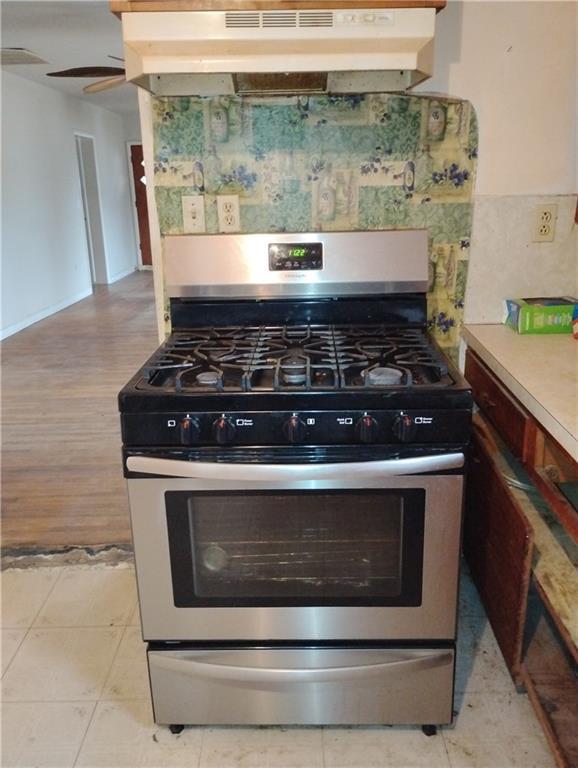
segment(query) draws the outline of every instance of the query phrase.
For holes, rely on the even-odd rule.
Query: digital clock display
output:
[[[269,260],[269,267],[270,271],[288,271],[319,270],[323,268],[323,247],[321,242],[315,243],[270,243],[268,248]]]

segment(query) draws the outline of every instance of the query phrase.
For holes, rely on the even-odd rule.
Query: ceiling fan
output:
[[[104,78],[86,86],[82,89],[85,94],[95,93],[117,87],[126,82],[125,69],[120,67],[108,66],[90,66],[86,67],[78,67],[47,73],[47,76],[54,77],[81,78]],[[124,59],[108,54],[108,58],[124,63]]]

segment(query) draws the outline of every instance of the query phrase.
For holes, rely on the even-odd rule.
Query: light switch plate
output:
[[[193,195],[191,196],[181,196],[183,220],[183,232],[189,234],[202,233],[206,233],[204,195]]]
[[[224,233],[235,232],[239,232],[240,228],[240,218],[239,199],[238,195],[221,195],[217,197],[217,204],[219,231]]]

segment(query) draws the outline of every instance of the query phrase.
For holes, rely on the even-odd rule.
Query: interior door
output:
[[[143,266],[152,266],[152,260],[150,236],[146,191],[145,175],[142,144],[132,144],[130,147],[131,163],[133,175],[133,179],[139,234],[141,261]]]

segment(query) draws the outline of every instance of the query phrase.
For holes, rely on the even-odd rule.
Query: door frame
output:
[[[142,261],[142,252],[140,242],[140,234],[137,209],[136,204],[136,194],[135,183],[132,164],[131,151],[132,146],[142,146],[142,141],[126,141],[126,148],[129,176],[129,182],[131,198],[133,225],[137,250],[138,269],[148,271],[152,270],[152,265],[145,265]],[[145,168],[143,166],[143,174],[146,178]],[[150,220],[149,222],[149,230],[150,228]]]
[[[97,158],[96,137],[92,134],[83,131],[75,130],[73,133],[79,180],[80,190],[87,241],[87,252],[89,263],[92,286],[99,284],[110,284],[110,277],[106,247],[105,228],[103,222],[103,211],[99,170]],[[93,242],[90,213],[87,201],[85,178],[85,171],[82,156],[79,150],[79,139],[86,139],[91,140],[95,167],[96,193],[96,199],[98,206],[100,219],[102,242],[102,261],[98,266],[103,272],[104,282],[97,280],[97,265],[95,261],[95,251]]]

